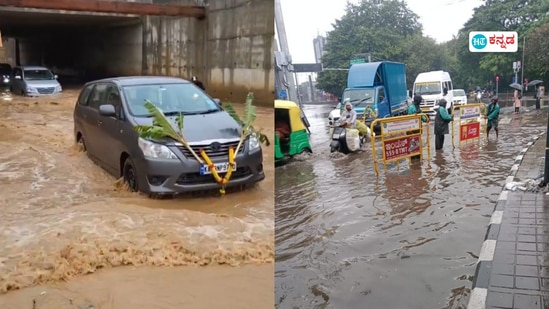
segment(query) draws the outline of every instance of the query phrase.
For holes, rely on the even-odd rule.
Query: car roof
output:
[[[120,86],[128,86],[141,85],[158,84],[181,83],[191,83],[184,79],[175,77],[159,76],[125,76],[123,77],[113,77],[91,81],[85,84],[87,85],[104,82],[112,82]]]

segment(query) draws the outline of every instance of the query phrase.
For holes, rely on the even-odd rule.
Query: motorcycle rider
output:
[[[345,110],[341,113],[340,118],[340,126],[345,126],[348,128],[356,129],[357,114],[352,105],[350,101],[350,98],[346,98],[344,102],[345,102]]]

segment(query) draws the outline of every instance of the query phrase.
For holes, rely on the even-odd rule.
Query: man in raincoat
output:
[[[498,124],[499,120],[499,114],[500,108],[498,103],[499,99],[496,95],[491,99],[491,103],[487,106],[486,110],[487,120],[487,137],[489,137],[490,130],[493,128],[495,130],[497,139],[499,136]]]
[[[409,106],[407,111],[408,115],[419,114],[423,113],[422,112],[420,107],[420,103],[421,103],[423,99],[421,95],[415,94],[413,100],[413,104]],[[423,123],[427,123],[429,122],[429,118],[427,116],[423,115],[422,114],[421,119]],[[421,130],[413,130],[408,132],[409,135],[415,134],[419,134]],[[416,159],[420,158],[420,155],[415,156],[411,157],[412,159]]]
[[[356,127],[357,114],[352,105],[350,101],[350,99],[345,99],[345,110],[341,113],[340,118],[340,123],[342,124],[346,124],[347,128],[350,128],[355,129]]]
[[[408,115],[417,114],[423,113],[422,112],[420,106],[420,104],[422,101],[423,100],[421,95],[415,94],[413,100],[413,104],[409,106],[407,111]],[[425,123],[429,121],[429,119],[424,115],[422,115],[421,120]]]
[[[445,108],[447,103],[445,99],[439,99],[439,107],[437,110],[435,117],[434,131],[435,137],[435,150],[442,150],[444,143],[444,138],[446,134],[449,134],[449,124],[453,119],[453,115],[449,114],[446,108]]]

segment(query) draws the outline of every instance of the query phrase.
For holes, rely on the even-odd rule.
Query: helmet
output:
[[[413,100],[414,103],[420,103],[423,99],[421,95],[417,94],[415,94]]]
[[[440,106],[446,106],[447,102],[445,99],[440,99],[438,103],[439,105]]]

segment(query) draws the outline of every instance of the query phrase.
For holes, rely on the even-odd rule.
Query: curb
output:
[[[467,307],[469,309],[485,309],[488,291],[490,275],[498,237],[503,216],[503,212],[506,204],[509,191],[505,187],[506,184],[514,181],[515,177],[527,151],[531,148],[538,139],[546,133],[542,133],[534,138],[522,149],[515,159],[498,199],[490,220],[486,234],[479,254],[473,282],[471,295]]]

